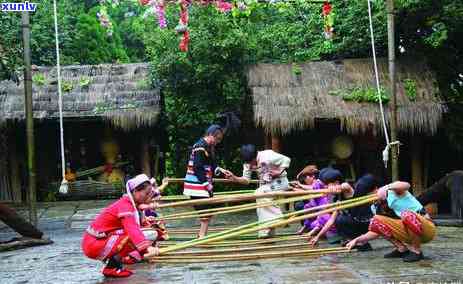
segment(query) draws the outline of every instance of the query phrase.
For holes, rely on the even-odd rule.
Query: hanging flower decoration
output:
[[[191,4],[191,0],[180,0],[180,16],[179,23],[175,29],[177,33],[182,35],[182,38],[179,44],[179,47],[182,52],[187,52],[190,39],[188,28],[189,15],[188,10],[188,9]]]
[[[246,4],[243,2],[237,2],[237,8],[241,11],[245,11],[247,8]]]
[[[105,28],[108,36],[112,36],[113,32],[113,26],[109,18],[106,7],[105,6],[101,6],[99,12],[97,12],[97,16],[101,26]]]
[[[219,11],[223,13],[227,13],[231,11],[233,7],[233,5],[231,3],[223,1],[224,0],[219,0],[216,2],[216,6]]]
[[[149,6],[150,8],[146,10],[146,11],[142,17],[146,18],[151,15],[156,15],[158,20],[159,27],[162,29],[167,27],[167,23],[165,15],[165,4],[164,0],[139,0],[139,3],[143,6]]]
[[[322,13],[324,20],[324,35],[327,40],[331,40],[333,38],[334,34],[334,27],[333,29],[334,21],[334,13],[332,10],[332,5],[327,1],[325,1],[323,5],[322,12]]]
[[[159,27],[162,29],[167,27],[167,22],[165,14],[165,1],[163,0],[157,0],[155,6],[156,4],[156,10],[158,19]]]

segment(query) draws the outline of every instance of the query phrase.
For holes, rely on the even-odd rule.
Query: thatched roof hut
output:
[[[115,126],[127,130],[143,126],[152,126],[156,123],[159,113],[159,90],[152,87],[151,81],[149,77],[149,64],[141,63],[133,64],[109,64],[82,66],[78,65],[62,67],[63,115],[65,119],[96,118],[102,118],[109,121]],[[33,103],[34,117],[41,120],[50,119],[55,119],[59,117],[56,67],[36,67],[33,72]],[[24,119],[24,93],[23,84],[18,85],[11,81],[1,81],[0,86],[0,124],[10,120],[18,121]]]
[[[347,59],[342,61],[320,62],[310,62],[296,65],[286,64],[260,64],[250,67],[248,74],[249,86],[252,92],[254,119],[257,125],[263,127],[266,132],[285,134],[293,130],[300,130],[314,127],[315,119],[338,119],[341,124],[341,128],[351,134],[358,134],[370,130],[377,134],[381,134],[381,117],[378,103],[370,103],[346,101],[340,96],[332,94],[354,88],[375,88],[375,83],[372,59]],[[412,61],[408,60],[397,63],[397,83],[398,125],[400,131],[413,134],[418,133],[431,134],[435,133],[442,118],[445,107],[437,95],[438,91],[434,76],[426,66],[420,61]],[[389,84],[387,59],[379,59],[380,83],[386,90]],[[416,98],[410,98],[406,93],[404,84],[407,80],[413,83],[416,90]],[[389,120],[389,109],[386,105],[386,115]]]

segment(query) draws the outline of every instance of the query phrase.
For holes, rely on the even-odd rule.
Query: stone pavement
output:
[[[105,279],[99,272],[102,267],[101,263],[85,258],[80,251],[80,241],[83,230],[89,222],[109,201],[84,201],[80,202],[40,203],[40,216],[39,226],[55,243],[49,246],[35,247],[9,252],[0,253],[0,283],[154,283],[288,283],[459,283],[463,283],[463,228],[449,227],[439,227],[437,239],[423,248],[427,259],[418,263],[406,264],[399,260],[386,260],[381,256],[392,248],[383,240],[371,242],[375,250],[371,252],[331,255],[315,258],[288,258],[268,260],[191,264],[137,264],[131,267],[137,273],[128,279]],[[214,220],[213,226],[219,226],[250,222],[256,218],[252,211],[248,213],[222,216]],[[6,240],[15,235],[12,231],[0,223],[0,240]],[[175,227],[192,227],[196,221],[187,220],[168,224]],[[294,231],[298,227],[292,226],[284,230]],[[27,211],[19,208],[19,213],[27,215]]]

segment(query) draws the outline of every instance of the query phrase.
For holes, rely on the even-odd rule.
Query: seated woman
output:
[[[83,236],[82,245],[82,250],[87,257],[103,261],[106,265],[102,271],[103,275],[110,277],[127,277],[131,275],[131,271],[123,268],[121,260],[135,250],[141,255],[145,253],[151,256],[158,255],[158,248],[152,246],[152,241],[148,240],[143,233],[140,226],[140,219],[137,207],[145,201],[152,191],[152,185],[149,178],[145,175],[141,174],[130,180],[126,183],[127,190],[127,194],[106,208],[100,213],[86,230]]]
[[[386,209],[390,209],[389,212],[383,212],[377,211],[370,223],[368,232],[356,238],[348,243],[346,247],[350,249],[354,248],[358,244],[363,244],[381,236],[392,243],[395,247],[395,250],[385,255],[384,258],[402,258],[406,262],[413,262],[423,259],[423,255],[421,249],[421,244],[429,242],[435,237],[436,231],[435,226],[426,212],[424,208],[413,195],[409,192],[410,184],[406,182],[398,181],[380,188],[377,192],[380,204],[375,207],[378,211],[382,206],[386,206]]]
[[[330,218],[325,225],[319,232],[309,243],[314,246],[318,241],[331,227],[335,226],[337,232],[341,237],[350,241],[352,239],[368,231],[369,221],[374,216],[368,204],[344,210],[332,212]],[[364,196],[373,192],[377,189],[377,180],[370,174],[363,175],[355,184],[353,189],[349,183],[343,183],[332,188],[337,192],[340,193],[339,199],[342,200]],[[355,247],[361,251],[365,251],[372,250],[371,246],[368,242],[363,245]]]
[[[291,182],[291,187],[292,185],[294,191],[310,190],[314,189],[312,187],[315,183],[319,183],[318,179],[319,171],[316,165],[308,165],[296,176],[297,182]],[[308,201],[299,201],[295,203],[294,207],[296,211],[302,210],[307,202]]]
[[[335,188],[342,181],[343,177],[340,171],[332,168],[324,168],[320,173],[320,181],[312,186],[313,190],[328,189],[333,189],[333,193],[335,193]],[[330,218],[331,214],[327,213],[319,216],[315,218],[305,219],[302,228],[298,231],[299,235],[309,230],[308,237],[314,236],[322,229]],[[334,196],[328,193],[327,195],[309,200],[304,207],[304,209],[307,209],[320,206],[330,204],[333,200]],[[322,233],[328,238],[336,237],[336,231],[334,226]]]

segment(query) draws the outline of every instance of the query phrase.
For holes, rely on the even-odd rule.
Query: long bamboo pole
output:
[[[169,183],[183,183],[185,179],[183,178],[166,178]],[[236,182],[227,179],[215,178],[217,179],[213,179],[213,183],[234,183]],[[252,184],[258,184],[259,182],[259,180],[250,180],[249,183]]]
[[[294,202],[304,200],[316,198],[323,196],[322,194],[315,195],[311,194],[309,195],[305,195],[300,197],[296,197],[285,199],[274,200],[272,201],[255,204],[251,204],[241,205],[229,207],[224,207],[212,209],[208,209],[196,211],[192,211],[159,217],[156,219],[165,220],[173,220],[193,218],[198,218],[233,213],[251,210],[264,207],[273,206]],[[206,212],[199,212],[204,211]]]
[[[351,252],[347,249],[343,247],[341,248],[335,248],[314,250],[314,249],[284,251],[241,254],[220,255],[206,256],[195,256],[191,257],[173,256],[162,256],[154,258],[149,259],[150,262],[190,262],[194,263],[203,262],[234,261],[237,261],[274,258],[287,257],[312,256],[319,256],[328,254],[333,253],[344,253]]]
[[[334,193],[330,190],[317,190],[315,191],[279,191],[266,193],[254,194],[238,194],[230,196],[217,197],[207,198],[195,200],[182,201],[164,204],[159,205],[158,208],[176,207],[183,206],[190,206],[197,205],[212,204],[232,202],[239,202],[253,200],[261,198],[284,197],[300,196],[304,195],[313,194],[322,194]]]
[[[299,235],[295,236],[289,236],[270,238],[263,239],[261,238],[250,240],[236,240],[224,241],[214,242],[206,244],[195,245],[194,248],[206,248],[229,247],[236,247],[243,246],[258,245],[271,244],[281,242],[285,242],[302,240],[306,240],[307,236],[302,236]],[[178,242],[161,242],[159,247],[166,247],[179,244]]]
[[[205,259],[211,259],[232,258],[246,256],[262,256],[283,255],[281,254],[290,255],[320,253],[330,252],[347,251],[348,249],[344,247],[334,247],[336,248],[313,249],[286,250],[280,251],[271,252],[251,253],[240,253],[217,255],[195,255],[193,258],[198,260]],[[163,259],[167,260],[172,259],[184,259],[189,257],[178,255],[167,255],[165,256],[161,256],[153,259]]]
[[[170,195],[166,196],[162,196],[160,200],[163,201],[173,201],[190,200],[190,197],[185,195]],[[247,194],[255,192],[255,190],[239,190],[237,191],[227,191],[214,193],[215,196],[221,196],[239,194]]]
[[[234,206],[215,208],[200,210],[196,210],[190,211],[171,214],[162,216],[160,219],[163,219],[169,217],[185,216],[189,215],[198,214],[208,213],[212,212],[221,211],[226,208],[227,210],[232,209],[244,208],[248,207],[252,207],[256,205],[254,202],[250,204],[236,205]],[[310,199],[320,197],[325,194],[314,194],[310,193],[306,195],[302,195],[302,197],[294,197],[297,198],[302,198],[299,200]],[[282,202],[287,199],[281,199],[277,200],[273,200],[265,203],[269,203],[278,201],[282,201]],[[290,201],[288,202],[292,202],[294,201]]]
[[[388,46],[388,65],[389,69],[390,89],[391,93],[390,112],[390,120],[391,142],[397,141],[398,134],[397,109],[396,83],[395,58],[395,37],[394,8],[394,0],[386,0],[387,18],[387,24]],[[391,172],[393,181],[399,180],[399,170],[398,149],[399,145],[395,144],[391,144],[391,157],[392,155],[391,164]]]
[[[292,244],[272,245],[265,245],[257,246],[232,248],[218,249],[212,249],[192,251],[184,251],[167,253],[166,256],[177,256],[200,255],[219,254],[235,252],[247,252],[251,251],[270,250],[286,249],[290,248],[301,247],[302,243],[290,243]]]
[[[283,257],[287,258],[308,259],[313,259],[321,256],[326,255],[326,253],[324,254],[312,254],[302,255],[288,256],[266,257],[256,257],[252,258],[248,257],[238,258],[232,258],[234,259],[225,258],[220,260],[214,259],[210,260],[204,259],[206,260],[195,260],[194,258],[190,259],[165,260],[157,261],[149,261],[149,262],[162,264],[166,265],[173,264],[177,265],[180,264],[190,264],[209,263],[216,262],[239,261],[249,261],[263,259],[281,258]]]
[[[277,219],[264,222],[258,222],[246,225],[220,233],[213,234],[209,236],[180,244],[160,249],[158,254],[162,255],[174,251],[195,246],[197,245],[220,241],[233,237],[249,233],[256,232],[260,230],[282,226],[310,218],[314,218],[320,215],[331,213],[338,210],[349,208],[373,202],[378,199],[376,195],[370,195],[363,197],[357,198],[336,203],[334,207],[320,211],[316,213],[307,214],[301,214],[306,212],[311,208],[283,215],[283,216]],[[284,217],[292,217],[286,220],[280,220]],[[302,216],[293,217],[295,213]],[[147,257],[151,257],[148,254]]]
[[[202,241],[206,240],[231,233],[249,228],[251,228],[264,223],[269,225],[271,221],[272,222],[278,221],[282,218],[289,218],[306,213],[324,209],[334,207],[337,205],[345,204],[369,198],[369,196],[360,197],[355,199],[351,199],[344,201],[336,203],[332,203],[318,206],[306,209],[299,211],[288,213],[284,215],[277,219],[263,222],[259,222],[259,221],[252,223],[244,225],[221,232],[209,235],[201,239]],[[197,239],[186,242],[182,244],[193,243],[199,240]]]
[[[37,226],[37,222],[36,189],[36,174],[35,151],[34,128],[33,107],[32,84],[31,59],[30,36],[31,32],[29,12],[22,12],[21,19],[22,28],[24,64],[24,95],[26,123],[27,153],[28,192],[29,220],[34,226]]]

